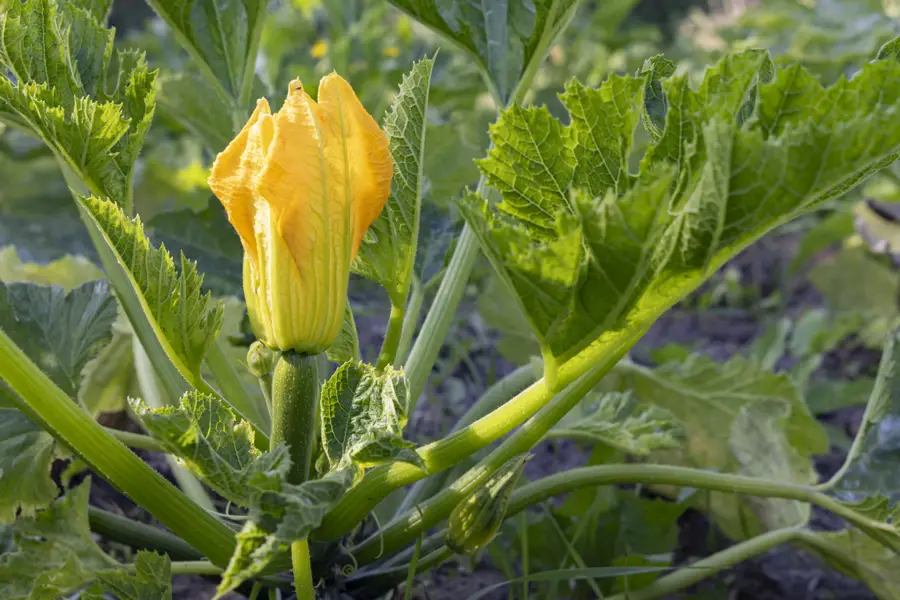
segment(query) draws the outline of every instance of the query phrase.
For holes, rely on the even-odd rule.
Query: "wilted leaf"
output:
[[[406,421],[405,411],[408,400],[408,390],[405,376],[388,365],[383,373],[377,373],[374,367],[365,363],[350,361],[342,365],[323,386],[321,400],[321,419],[323,448],[332,469],[343,469],[355,464],[363,468],[394,460],[398,460],[422,466],[422,460],[414,450],[414,444],[402,440],[402,429]]]
[[[133,407],[152,436],[161,442],[168,452],[180,458],[183,465],[226,499],[241,506],[250,506],[253,494],[252,487],[254,480],[281,472],[290,462],[286,448],[282,446],[262,454],[253,444],[254,431],[249,422],[240,420],[224,403],[214,397],[194,392],[185,395],[178,406],[168,406],[158,409],[149,409],[136,400],[132,402]]]
[[[68,2],[59,4],[54,0],[29,0],[25,2],[10,2],[0,17],[0,63],[6,72],[0,76],[0,119],[25,127],[43,140],[64,164],[78,175],[92,193],[107,197],[121,206],[130,203],[130,181],[134,164],[153,117],[155,74],[149,71],[142,55],[128,51],[113,51],[113,31],[104,28],[90,11]]]
[[[494,266],[520,301],[542,346],[551,384],[555,363],[564,362],[599,337],[647,324],[703,281],[731,257],[771,229],[839,195],[876,170],[894,161],[900,152],[899,88],[887,82],[900,78],[900,61],[884,60],[866,65],[855,77],[826,88],[800,68],[776,69],[764,51],[750,51],[729,55],[708,70],[696,91],[661,58],[649,63],[638,78],[611,76],[598,90],[588,89],[573,80],[562,97],[572,122],[566,127],[544,108],[509,108],[491,129],[493,148],[479,165],[489,185],[499,191],[503,201],[496,205],[471,194],[462,204],[463,212]],[[635,175],[629,168],[633,139],[641,114],[652,139]]]
[[[664,411],[654,407],[636,407],[630,393],[604,393],[586,407],[585,414],[578,414],[577,410],[566,416],[548,435],[554,438],[568,438],[583,441],[599,442],[633,455],[645,456],[656,450],[677,448],[682,445],[680,425],[668,416]]]
[[[807,484],[815,479],[811,456],[828,451],[828,441],[824,432],[809,412],[799,392],[787,374],[777,374],[761,369],[751,361],[737,356],[722,365],[697,354],[682,362],[669,362],[653,370],[632,365],[627,368],[627,380],[640,402],[665,408],[684,428],[685,442],[681,450],[661,452],[656,457],[663,462],[726,472],[744,473]],[[765,528],[804,519],[793,501],[771,499],[749,502],[730,494],[706,493],[692,497],[696,501],[704,503],[720,527],[730,536],[737,539],[758,533],[760,526]]]

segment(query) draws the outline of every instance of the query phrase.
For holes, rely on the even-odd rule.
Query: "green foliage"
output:
[[[503,0],[495,4],[467,2],[446,4],[433,0],[390,0],[393,5],[452,40],[471,53],[490,78],[501,100],[506,101],[532,59],[541,60],[547,45],[568,22],[578,0],[536,0],[529,4],[516,0]]]
[[[221,303],[211,303],[210,293],[202,294],[203,276],[199,274],[194,263],[181,256],[180,273],[176,270],[174,261],[163,245],[156,249],[145,237],[140,219],[128,219],[119,207],[110,202],[92,197],[79,199],[79,204],[86,216],[94,222],[101,233],[103,242],[115,253],[118,262],[126,271],[133,287],[139,295],[144,313],[151,318],[157,337],[171,360],[185,379],[193,383],[200,379],[200,366],[206,352],[221,328],[224,310]]]
[[[394,460],[398,460],[424,466],[412,443],[402,440],[402,429],[406,422],[406,408],[409,394],[406,380],[402,372],[387,366],[384,372],[379,373],[370,365],[350,360],[339,367],[323,387],[320,408],[323,449],[332,469],[341,469],[356,465],[363,468]]]
[[[194,135],[204,142],[207,148],[217,152],[223,150],[231,140],[233,135],[233,125],[228,103],[219,96],[211,84],[196,73],[188,71],[165,76],[161,78],[160,93],[157,100],[160,113],[179,122]]]
[[[260,0],[242,0],[224,3],[213,0],[149,0],[150,6],[172,29],[179,41],[192,57],[195,63],[232,105],[241,111],[245,108],[238,102],[247,100],[246,95],[253,83],[255,56],[267,3]]]
[[[503,201],[496,205],[472,193],[463,204],[464,213],[493,264],[520,301],[540,341],[551,378],[555,363],[567,360],[605,332],[626,328],[667,308],[744,247],[774,227],[844,192],[871,173],[895,160],[900,146],[900,130],[897,126],[898,91],[886,83],[900,76],[900,61],[886,60],[869,63],[854,77],[825,88],[798,66],[776,69],[765,52],[749,51],[728,56],[709,69],[696,90],[663,59],[650,60],[637,78],[612,76],[596,91],[571,81],[561,98],[572,121],[565,127],[544,108],[510,108],[490,130],[494,147],[479,165],[489,184],[499,192]],[[641,116],[652,140],[635,175],[629,168],[633,138]]]
[[[65,165],[79,176],[92,193],[106,197],[119,205],[130,206],[130,184],[134,165],[152,119],[154,108],[155,72],[150,72],[141,54],[113,49],[113,33],[96,20],[96,14],[65,0],[30,0],[26,2],[9,2],[0,17],[0,63],[6,72],[0,78],[0,119],[23,127],[42,139]],[[104,13],[100,2],[94,9]]]
[[[102,592],[110,593],[120,600],[172,600],[171,565],[169,560],[166,556],[150,552],[142,551],[137,554],[132,573],[123,569],[115,571],[103,571],[97,574],[99,583],[79,597],[88,600],[101,600],[105,597]]]
[[[10,600],[49,600],[65,596],[92,582],[99,572],[115,569],[119,564],[103,552],[92,539],[87,514],[90,484],[89,479],[48,507],[31,517],[20,519],[11,527],[13,550],[0,556],[0,595]]]
[[[645,456],[657,450],[673,449],[681,446],[683,433],[679,424],[657,407],[637,407],[630,393],[611,392],[587,398],[580,415],[577,410],[569,414],[548,434],[552,438],[569,438],[582,441],[598,442],[629,454]]]
[[[0,284],[0,328],[63,390],[73,398],[77,397],[86,365],[112,337],[111,328],[116,316],[116,306],[105,281],[84,283],[68,293],[59,286],[39,286],[28,283]],[[54,439],[28,414],[19,411],[23,406],[18,396],[0,381],[0,469],[4,483],[0,488],[0,523],[11,522],[20,509],[24,515],[33,515],[36,509],[44,508],[56,498],[59,490],[49,475],[53,459],[66,454]]]
[[[633,366],[627,368],[626,381],[639,401],[664,408],[681,424],[685,433],[685,444],[678,450],[655,453],[653,459],[670,463],[807,484],[816,478],[811,456],[827,451],[828,441],[824,432],[809,412],[799,392],[789,376],[770,372],[739,356],[721,364],[699,355],[691,355],[686,360],[668,362],[654,370]],[[808,506],[802,503],[778,499],[747,500],[720,493],[701,493],[692,499],[711,512],[713,517],[726,534],[737,539],[758,534],[760,530],[805,523],[808,516]]]
[[[394,166],[391,194],[382,213],[367,231],[353,266],[354,271],[378,283],[387,289],[392,303],[396,306],[405,306],[415,262],[420,213],[424,182],[423,168],[430,83],[434,60],[426,58],[415,64],[409,74],[405,76],[392,106],[385,118],[385,129]]]
[[[285,448],[281,447],[262,453],[253,444],[254,432],[250,423],[241,420],[223,403],[215,397],[198,393],[189,393],[182,398],[179,405],[150,409],[136,400],[131,403],[150,434],[162,443],[168,452],[179,457],[184,466],[229,501],[241,506],[250,506],[254,481],[270,473],[279,472],[289,459]]]

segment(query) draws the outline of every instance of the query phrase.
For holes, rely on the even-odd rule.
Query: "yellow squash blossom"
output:
[[[247,124],[215,161],[208,184],[224,206],[230,222],[239,234],[244,248],[244,291],[252,326],[258,338],[271,348],[316,354],[329,348],[341,331],[345,307],[350,265],[368,228],[381,213],[389,194],[393,168],[386,135],[362,106],[349,84],[335,73],[321,79],[317,103],[304,91],[299,79],[292,82],[282,109],[272,115],[267,101],[261,98]]]

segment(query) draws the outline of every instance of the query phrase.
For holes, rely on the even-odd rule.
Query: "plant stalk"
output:
[[[202,558],[201,554],[180,538],[159,528],[133,520],[93,506],[89,506],[88,513],[90,528],[92,532],[135,549],[151,550],[167,554],[173,560],[198,560]]]
[[[300,484],[308,480],[316,442],[316,422],[320,391],[317,357],[292,351],[286,351],[278,359],[273,376],[272,399],[272,427],[270,441],[273,447],[282,443],[288,446],[292,464],[287,478],[289,483]],[[315,596],[308,544],[308,540],[304,539],[293,543],[291,547],[291,556],[297,596],[299,600],[314,600]]]
[[[402,333],[405,315],[405,310],[402,306],[392,305],[388,326],[381,350],[377,359],[376,368],[379,372],[383,371],[387,366],[394,363],[397,353]]]

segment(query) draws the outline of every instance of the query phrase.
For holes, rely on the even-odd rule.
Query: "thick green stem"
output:
[[[410,295],[405,314],[401,335],[395,357],[395,365],[406,360],[409,351],[412,344],[413,336],[417,327],[425,296],[424,288],[417,278],[413,277],[411,282]]]
[[[172,560],[197,560],[202,558],[201,554],[180,538],[166,531],[148,524],[141,523],[90,505],[88,514],[91,531],[106,538],[126,545],[134,549],[142,549],[156,551],[167,554]]]
[[[50,428],[51,432],[75,452],[102,477],[159,520],[217,565],[227,566],[235,546],[235,540],[231,530],[189,499],[148,465],[109,434],[49,379],[14,343],[4,332],[0,331],[0,375],[6,382]]]
[[[272,427],[270,439],[273,447],[281,443],[289,445],[292,466],[287,478],[290,483],[301,484],[308,479],[317,438],[315,427],[320,394],[320,386],[317,357],[289,351],[283,353],[277,362],[273,376],[272,397]],[[307,540],[303,539],[291,544],[291,557],[298,600],[314,600],[315,596],[308,544]]]
[[[394,363],[396,357],[403,328],[405,314],[405,310],[402,306],[393,305],[391,311],[388,326],[380,353],[376,365],[377,371],[382,371],[385,367]]]
[[[608,597],[607,600],[654,600],[665,597],[691,586],[719,572],[797,538],[799,530],[794,528],[771,531],[743,542],[693,563],[659,579],[642,589]]]
[[[495,410],[510,399],[520,393],[536,380],[535,368],[530,365],[526,365],[517,369],[491,386],[467,411],[454,426],[451,433],[461,430]],[[417,482],[409,491],[394,514],[399,515],[421,501],[431,497],[445,487],[447,480],[447,474],[437,474],[425,480]]]
[[[315,587],[310,566],[310,557],[308,543],[306,539],[304,539],[291,544],[291,551],[296,594],[298,600],[315,600]]]
[[[285,444],[289,447],[292,467],[287,479],[290,483],[299,484],[307,481],[317,439],[315,427],[320,390],[320,385],[316,357],[291,351],[283,353],[279,359],[274,372],[272,398],[273,408],[270,441],[273,447],[281,443]]]

